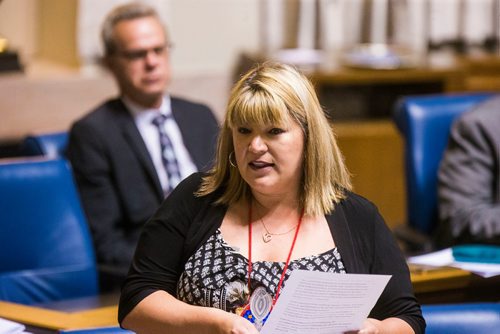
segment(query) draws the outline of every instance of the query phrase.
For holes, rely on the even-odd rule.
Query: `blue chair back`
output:
[[[36,156],[41,155],[53,158],[65,156],[64,155],[68,142],[68,132],[53,132],[51,133],[47,133],[32,135],[26,137],[21,144],[20,155],[27,156]]]
[[[407,223],[416,230],[427,235],[431,234],[437,222],[437,175],[440,161],[446,147],[452,122],[458,115],[491,97],[493,93],[468,93],[466,94],[414,96],[405,97],[397,102],[394,113],[394,119],[397,126],[404,139],[405,149],[404,153],[407,196]]]
[[[422,305],[422,312],[427,324],[426,334],[463,334],[467,333],[482,334],[498,333],[500,329],[500,303],[466,303],[462,304],[434,305]]]
[[[0,161],[0,299],[25,304],[31,304],[94,295],[98,293],[98,283],[96,262],[91,238],[77,192],[69,164],[63,159],[27,159]]]

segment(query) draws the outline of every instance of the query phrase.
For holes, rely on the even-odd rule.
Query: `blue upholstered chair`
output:
[[[422,306],[422,312],[427,324],[426,334],[467,334],[471,333],[478,334],[483,334],[498,333],[500,330],[500,303],[465,303],[463,304],[435,305],[426,305]]]
[[[439,164],[447,144],[451,124],[456,116],[491,97],[492,93],[468,93],[464,94],[444,95],[409,96],[400,99],[395,107],[394,118],[396,125],[404,139],[405,147],[404,157],[405,161],[406,190],[407,198],[407,224],[395,230],[396,235],[407,244],[410,251],[428,251],[432,249],[432,243],[429,237],[432,233],[437,221],[437,173]]]
[[[46,133],[29,135],[22,141],[20,151],[20,155],[27,156],[36,156],[41,155],[52,158],[59,157],[63,156],[67,146],[68,140],[68,132],[52,132],[50,133]]]
[[[27,158],[14,160],[0,161],[0,300],[29,304],[42,303],[71,298],[94,295],[98,293],[98,279],[94,252],[90,235],[73,179],[69,164],[64,159],[41,159]]]

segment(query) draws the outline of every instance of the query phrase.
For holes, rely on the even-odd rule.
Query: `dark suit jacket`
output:
[[[474,243],[483,243],[500,244],[500,95],[481,104],[472,110],[461,115],[452,125],[448,146],[439,169],[439,210],[441,222],[437,232],[437,242],[440,247],[447,247],[455,244]]]
[[[84,209],[88,219],[94,242],[98,261],[100,265],[120,266],[128,268],[143,224],[156,211],[163,199],[161,185],[148,151],[130,113],[118,98],[106,102],[75,123],[71,128],[67,156],[72,164]],[[173,116],[180,129],[184,143],[193,161],[200,171],[206,171],[211,165],[214,156],[218,126],[216,119],[208,107],[172,97],[172,108]]]

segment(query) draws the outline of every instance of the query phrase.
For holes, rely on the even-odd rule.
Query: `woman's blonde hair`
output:
[[[232,129],[238,125],[254,123],[261,126],[272,124],[286,124],[290,119],[298,123],[304,133],[304,148],[302,184],[299,200],[306,215],[322,215],[332,212],[336,204],[345,196],[344,191],[351,189],[350,176],[344,163],[344,159],[337,145],[336,139],[330,124],[318,100],[314,88],[308,79],[291,66],[277,63],[266,63],[256,67],[248,72],[236,83],[231,92],[224,121],[219,136],[215,165],[204,179],[196,195],[201,196],[222,190],[216,203],[230,205],[244,198],[250,199],[252,195],[249,187],[240,174],[237,168],[231,166],[230,160],[234,150],[232,134]]]

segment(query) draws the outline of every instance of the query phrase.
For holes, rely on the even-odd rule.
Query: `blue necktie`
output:
[[[158,128],[159,134],[160,143],[162,155],[162,161],[168,176],[168,185],[166,190],[166,194],[170,193],[177,185],[181,181],[181,177],[178,164],[173,147],[172,143],[165,129],[165,122],[170,116],[160,114],[153,119],[152,123]]]

